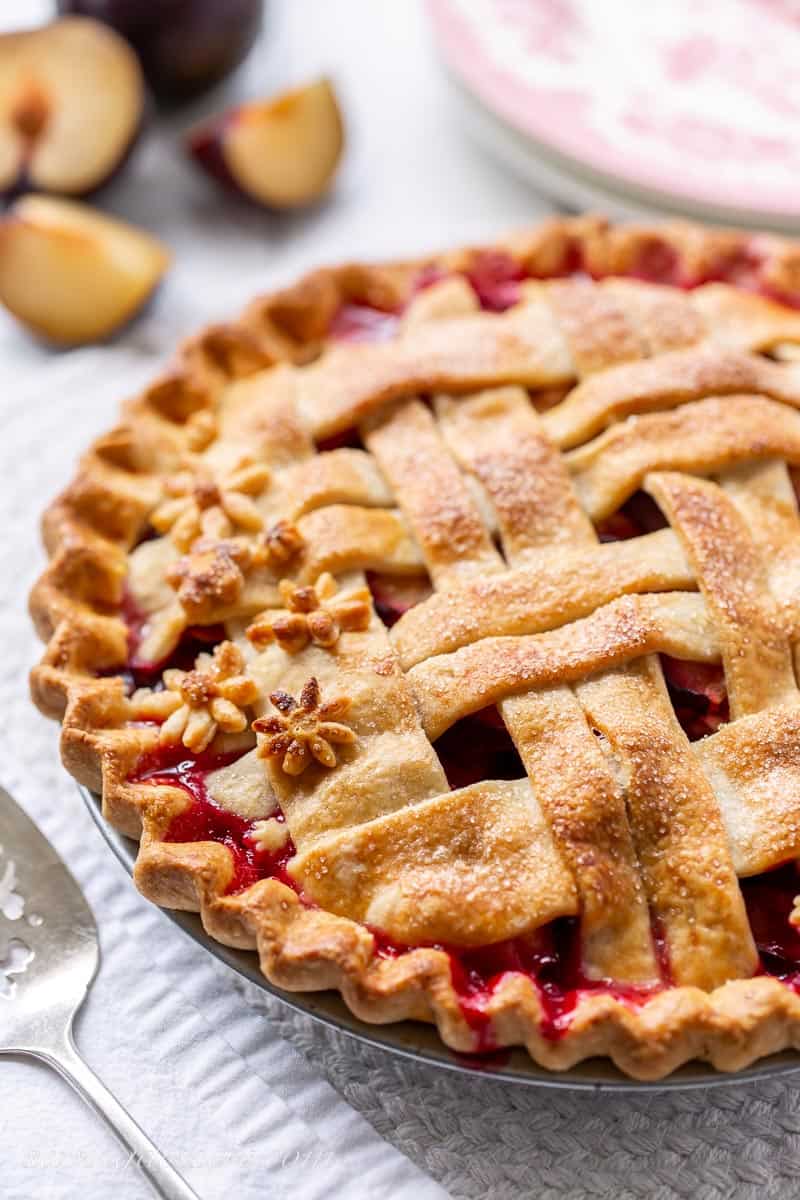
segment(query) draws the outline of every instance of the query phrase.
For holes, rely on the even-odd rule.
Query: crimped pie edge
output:
[[[182,789],[129,783],[130,771],[155,740],[150,728],[125,728],[123,680],[95,674],[118,664],[126,646],[127,628],[114,610],[120,599],[127,553],[150,506],[145,481],[159,472],[137,472],[133,488],[121,461],[134,465],[139,445],[153,449],[160,436],[175,437],[173,417],[211,409],[222,386],[282,360],[302,362],[314,355],[339,304],[353,299],[389,309],[401,300],[412,277],[424,266],[463,271],[474,256],[500,250],[520,261],[531,275],[545,278],[565,271],[576,255],[592,275],[626,274],[651,249],[673,252],[687,279],[702,279],[721,260],[757,253],[762,288],[778,296],[800,291],[800,243],[780,237],[704,228],[687,222],[614,227],[599,217],[556,218],[487,246],[460,249],[410,262],[376,265],[353,264],[314,271],[291,287],[253,301],[235,323],[211,326],[181,346],[174,366],[123,407],[124,425],[97,440],[82,459],[72,484],[48,507],[42,522],[50,563],[30,593],[31,614],[47,649],[30,676],[33,699],[44,714],[62,718],[62,755],[65,766],[81,782],[102,794],[104,816],[121,832],[141,839],[134,877],[141,892],[158,905],[200,912],[206,932],[225,944],[258,951],[262,971],[272,984],[290,990],[338,989],[355,1016],[377,1024],[412,1018],[435,1022],[445,1043],[461,1053],[476,1049],[476,1034],[462,1014],[445,952],[420,947],[392,959],[377,957],[373,935],[357,922],[302,905],[293,890],[274,879],[263,880],[234,896],[224,895],[234,869],[229,851],[214,842],[169,843],[162,840],[173,817],[187,802]],[[708,993],[692,987],[670,987],[635,1008],[607,992],[582,993],[565,1033],[555,1042],[542,1034],[542,1009],[533,982],[510,974],[495,989],[487,1009],[492,1043],[499,1047],[524,1044],[537,1064],[561,1071],[586,1058],[606,1054],[623,1071],[637,1079],[659,1079],[691,1059],[705,1060],[721,1071],[735,1071],[768,1054],[800,1044],[800,998],[779,981],[765,976],[733,981]]]

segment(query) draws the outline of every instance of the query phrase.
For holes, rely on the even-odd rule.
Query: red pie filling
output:
[[[476,257],[466,277],[476,294],[483,310],[501,313],[519,302],[521,297],[520,284],[526,277],[525,270],[508,255],[499,251],[488,251]]]
[[[395,576],[385,575],[375,572],[367,572],[367,582],[371,592],[375,610],[386,627],[390,628],[409,610],[429,597],[433,591],[429,578],[425,576]]]
[[[463,1015],[476,1034],[478,1052],[494,1050],[489,1013],[490,1002],[501,982],[513,975],[526,977],[534,983],[542,1006],[542,1035],[555,1041],[565,1034],[580,998],[593,991],[608,994],[634,1007],[645,1003],[658,989],[587,979],[582,970],[579,920],[565,917],[527,935],[485,947],[473,948],[435,945],[449,956],[452,981]],[[188,806],[171,821],[163,841],[178,843],[213,841],[226,846],[232,857],[234,870],[226,894],[236,894],[262,879],[273,878],[297,891],[302,902],[313,907],[285,868],[295,852],[290,840],[278,854],[258,850],[252,838],[253,823],[221,808],[211,799],[205,782],[210,773],[234,761],[241,752],[225,755],[203,754],[196,757],[181,747],[167,750],[159,749],[142,759],[134,781],[182,788],[187,794]],[[788,921],[800,884],[796,868],[791,864],[761,876],[740,881],[751,926],[761,958],[761,972],[774,976],[800,992],[800,933]],[[498,762],[499,719],[488,710],[460,724],[461,751],[437,744],[451,782],[458,787],[477,777],[519,777],[519,771],[503,774]],[[398,944],[378,930],[373,930],[378,958],[394,958],[416,947]],[[665,987],[670,984],[667,952],[654,927],[654,935]],[[278,809],[270,815],[281,821],[282,815]]]
[[[527,277],[525,271],[511,256],[499,251],[488,251],[476,256],[465,276],[472,286],[484,311],[503,312],[517,303],[520,298],[520,283]],[[336,341],[359,342],[385,342],[396,336],[405,306],[393,311],[386,311],[365,303],[349,301],[342,304],[332,319],[328,329],[328,337]],[[448,273],[431,264],[420,271],[412,286],[408,304],[420,292],[447,277]]]
[[[638,491],[616,512],[597,524],[596,529],[599,540],[603,543],[625,540],[653,532],[667,527],[668,522],[654,500],[646,492]]]
[[[295,851],[291,838],[278,854],[260,851],[251,836],[255,824],[217,805],[208,793],[206,782],[208,775],[241,757],[241,750],[225,755],[208,753],[193,755],[183,746],[156,749],[140,761],[134,780],[154,786],[166,785],[183,789],[189,799],[187,807],[173,818],[164,837],[164,842],[185,843],[203,841],[214,841],[226,846],[231,853],[234,871],[225,894],[237,894],[263,878],[275,878],[292,887],[296,886],[284,867]],[[269,815],[283,823],[283,814],[277,809]]]
[[[723,668],[719,665],[688,662],[661,655],[661,663],[668,691],[677,717],[689,740],[693,742],[715,731],[729,720],[728,700]]]
[[[453,983],[464,1017],[476,1033],[479,1051],[494,1050],[488,1013],[491,997],[508,976],[524,976],[534,982],[543,1008],[542,1034],[555,1040],[564,1034],[582,994],[601,990],[633,1006],[645,1003],[655,990],[586,979],[582,971],[578,919],[564,918],[528,935],[482,948],[437,947],[449,955]],[[300,891],[285,867],[295,852],[291,841],[277,854],[259,850],[251,837],[254,824],[219,807],[207,792],[207,775],[235,760],[241,753],[195,756],[182,747],[156,750],[141,760],[134,781],[179,787],[187,794],[187,807],[170,822],[165,842],[215,841],[228,848],[235,868],[226,894],[237,894],[261,879],[272,878]],[[800,884],[796,868],[791,864],[740,883],[764,972],[800,991],[800,934],[788,921]],[[498,713],[492,708],[465,718],[439,739],[436,748],[452,788],[461,787],[483,779],[523,777],[522,763]],[[729,719],[723,668],[662,657],[662,668],[677,716],[690,739],[704,737]],[[770,295],[761,278],[761,263],[757,250],[748,248],[724,260],[702,280],[688,278],[674,249],[655,239],[646,245],[628,273],[634,277],[688,288],[715,279]],[[225,638],[223,627],[188,628],[168,663],[144,663],[136,655],[145,618],[128,596],[121,609],[130,631],[128,667],[121,673],[130,686],[157,686],[165,665],[190,668],[197,653]],[[502,312],[517,302],[525,272],[508,254],[491,251],[476,257],[467,275],[484,310]],[[348,302],[335,314],[328,333],[332,338],[354,342],[384,342],[397,334],[402,310],[386,312],[368,304]],[[426,578],[401,579],[370,573],[368,579],[378,613],[387,627],[431,592]],[[654,502],[639,492],[622,509],[597,527],[601,541],[622,540],[663,527],[666,523]],[[374,930],[377,956],[390,959],[410,950]],[[447,276],[433,265],[420,271],[411,296]],[[579,252],[573,246],[562,274],[575,274],[583,270]],[[356,434],[345,432],[319,449],[360,444]],[[667,955],[654,927],[665,987],[670,983]],[[772,296],[797,308],[800,297]],[[278,809],[271,816],[284,820]]]
[[[496,1048],[490,1024],[489,1005],[498,987],[510,976],[522,976],[534,982],[542,1009],[541,1034],[554,1042],[566,1033],[574,1011],[583,994],[602,992],[634,1006],[644,1004],[660,988],[647,988],[615,983],[609,980],[589,980],[583,973],[581,961],[579,923],[576,918],[561,918],[529,934],[485,947],[471,948],[436,945],[449,955],[452,981],[463,1015],[477,1036],[477,1052],[488,1052]],[[393,958],[414,948],[396,943],[376,933],[376,953],[378,957]]]
[[[763,259],[756,244],[746,245],[722,257],[701,276],[690,274],[673,246],[655,237],[642,245],[636,258],[625,273],[630,277],[689,290],[710,282],[723,282],[761,295],[792,307],[800,307],[800,295],[780,293],[764,278]],[[475,255],[464,275],[472,286],[484,311],[503,312],[520,300],[520,284],[532,275],[508,253],[496,250],[488,250]],[[405,306],[388,312],[368,304],[350,301],[343,304],[333,317],[327,334],[331,339],[355,342],[381,342],[391,339],[397,332]],[[553,276],[573,276],[587,273],[580,247],[574,243],[566,249],[561,269],[553,272]],[[448,273],[434,264],[421,269],[413,284],[408,303],[420,291],[447,277]]]
[[[762,875],[740,880],[741,890],[745,901],[750,925],[760,956],[762,972],[778,978],[800,993],[800,931],[789,922],[795,899],[800,893],[800,873],[793,862]]]
[[[352,302],[347,302],[341,306],[334,316],[328,330],[328,337],[338,341],[355,342],[382,342],[391,340],[397,334],[400,318],[400,313],[381,310],[369,305]]]
[[[159,662],[146,661],[138,655],[147,616],[139,607],[131,595],[126,590],[120,609],[120,615],[127,625],[128,633],[128,660],[123,670],[115,668],[101,674],[118,676],[122,678],[129,694],[139,687],[160,688],[163,671],[169,667],[190,671],[194,666],[196,658],[200,653],[211,650],[226,637],[224,626],[220,624],[204,626],[190,626],[184,630],[176,647],[167,658]]]

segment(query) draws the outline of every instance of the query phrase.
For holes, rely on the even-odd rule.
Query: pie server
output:
[[[0,1054],[25,1054],[41,1059],[61,1074],[93,1109],[103,1116],[156,1191],[168,1200],[199,1200],[196,1195],[79,1055],[72,1038],[72,1022],[97,971],[99,952],[95,920],[83,894],[52,846],[4,789],[0,787]]]

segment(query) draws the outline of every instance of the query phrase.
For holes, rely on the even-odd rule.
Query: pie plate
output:
[[[690,1063],[676,1070],[668,1078],[655,1082],[637,1081],[621,1073],[609,1060],[589,1059],[559,1074],[539,1068],[521,1047],[484,1057],[461,1055],[449,1050],[439,1037],[434,1027],[410,1020],[385,1026],[365,1024],[351,1013],[337,991],[289,993],[269,983],[259,970],[255,953],[227,947],[206,934],[198,914],[183,911],[163,910],[170,920],[196,942],[254,986],[270,994],[290,1008],[370,1046],[431,1066],[457,1072],[466,1078],[471,1076],[513,1083],[579,1091],[610,1092],[650,1092],[724,1086],[769,1079],[800,1071],[800,1054],[790,1049],[762,1059],[751,1067],[728,1075],[702,1063]],[[90,815],[100,833],[128,874],[132,874],[137,852],[137,843],[121,834],[102,818],[100,797],[79,784],[78,789]]]
[[[706,219],[796,230],[800,217],[796,181],[798,154],[796,91],[792,82],[800,37],[797,7],[779,0],[742,0],[736,5],[723,0],[673,0],[667,4],[630,4],[617,0],[597,5],[588,0],[528,0],[525,4],[496,0],[427,0],[433,33],[440,55],[462,94],[476,130],[500,156],[513,160],[546,191],[579,206],[601,203],[615,212],[672,211]]]

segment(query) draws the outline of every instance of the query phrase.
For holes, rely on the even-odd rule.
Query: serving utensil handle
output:
[[[130,1151],[134,1161],[157,1193],[166,1200],[199,1200],[197,1194],[185,1181],[83,1059],[77,1050],[69,1030],[62,1042],[54,1047],[33,1052],[58,1071],[75,1090],[107,1123],[119,1140]]]

